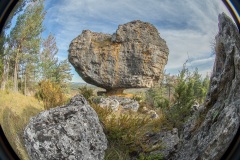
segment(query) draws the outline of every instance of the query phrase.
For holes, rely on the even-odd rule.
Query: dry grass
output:
[[[39,102],[39,101],[32,97],[25,96],[21,94],[17,93],[8,93],[4,91],[0,91],[0,122],[4,132],[9,142],[15,151],[18,155],[20,159],[25,160],[29,159],[26,150],[24,146],[23,137],[23,131],[28,122],[30,118],[30,117],[34,116],[43,110],[43,104]]]
[[[95,104],[90,105],[95,109],[104,128],[104,131],[107,137],[109,146],[106,152],[105,156],[105,160],[115,159],[118,160],[125,160],[131,159],[131,154],[142,152],[146,153],[151,151],[156,150],[162,147],[160,144],[156,147],[149,146],[145,141],[145,134],[148,132],[159,132],[161,129],[161,125],[164,117],[161,112],[156,112],[160,115],[158,119],[151,119],[148,115],[137,112],[137,113],[131,111],[122,113],[121,109],[115,112],[108,108],[102,108]]]

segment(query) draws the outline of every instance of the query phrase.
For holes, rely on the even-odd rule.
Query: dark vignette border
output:
[[[0,0],[0,34],[1,32],[8,17],[8,16],[11,12],[19,0]]]
[[[222,0],[222,1],[225,5],[231,14],[238,28],[238,29],[240,33],[240,1],[238,0]]]
[[[7,139],[2,129],[1,123],[0,125],[0,160],[19,160],[19,158],[12,148]],[[0,0],[0,35],[1,33],[9,15],[19,0]]]
[[[6,160],[10,159],[10,160],[14,159],[18,160],[19,158],[14,151],[11,146],[8,142],[6,137],[5,136],[1,126],[0,124],[0,159]],[[229,147],[221,159],[222,160],[239,160],[240,158],[240,126],[239,128],[236,135],[232,141]],[[18,0],[0,0],[0,34],[2,30],[7,19],[9,14],[10,14],[16,4],[17,4]],[[240,1],[238,0],[222,0],[222,1],[228,9],[232,16],[240,32]]]

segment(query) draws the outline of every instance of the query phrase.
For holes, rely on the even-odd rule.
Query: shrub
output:
[[[176,127],[181,130],[183,124],[191,115],[191,108],[195,102],[196,101],[200,103],[202,103],[205,97],[206,97],[207,91],[209,84],[209,78],[207,75],[202,81],[201,76],[198,72],[198,68],[192,73],[190,73],[188,69],[186,67],[186,62],[183,66],[183,68],[177,78],[177,82],[175,86],[174,87],[175,91],[174,92],[174,105],[168,109],[164,111],[165,119],[167,123],[167,125],[172,127]]]
[[[85,98],[85,99],[89,101],[90,99],[94,94],[93,89],[90,88],[85,85],[85,86],[79,88],[79,93],[83,95]]]
[[[146,100],[145,100],[147,104],[154,107],[154,108],[158,108],[165,109],[169,107],[169,101],[166,97],[164,91],[165,93],[165,89],[162,87],[163,88],[157,87],[152,87],[154,88],[150,88],[146,93]]]
[[[58,106],[62,105],[66,102],[66,98],[67,99],[62,90],[60,86],[56,83],[52,82],[49,80],[44,80],[40,82],[39,82],[38,86],[38,90],[35,96],[40,100],[42,100],[44,104],[44,108],[47,109],[49,109]]]
[[[133,155],[141,153],[139,152],[144,152],[148,150],[147,146],[144,141],[144,137],[146,133],[146,132],[151,131],[156,127],[156,122],[155,120],[151,120],[148,116],[141,114],[135,113],[131,113],[133,112],[122,114],[120,112],[120,115],[117,113],[108,108],[102,108],[95,104],[90,105],[94,108],[98,115],[100,120],[103,124],[104,131],[107,137],[109,143],[109,147],[107,151],[106,152],[105,159],[124,159],[122,160],[128,159]],[[160,125],[158,122],[158,126]]]
[[[146,155],[142,153],[143,154],[140,154],[139,158],[136,160],[163,160],[164,159],[162,155],[160,154],[155,154],[153,155],[149,154],[151,155]]]

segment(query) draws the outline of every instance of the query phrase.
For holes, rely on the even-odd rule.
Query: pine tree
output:
[[[55,78],[55,82],[60,85],[63,89],[67,89],[68,85],[68,82],[71,81],[72,77],[72,75],[70,71],[71,71],[71,66],[67,59],[65,60],[64,60],[57,64],[56,68],[55,69],[55,73],[54,71],[53,77]]]
[[[54,72],[55,72],[58,61],[58,59],[56,57],[58,50],[56,43],[56,40],[54,36],[50,34],[47,38],[47,39],[44,40],[42,44],[43,49],[40,55],[40,61],[39,66],[40,72],[41,76],[40,74],[41,79],[48,79],[52,81],[53,81]]]
[[[14,90],[18,92],[18,86],[19,70],[22,74],[21,77],[24,82],[24,92],[26,95],[27,87],[27,82],[29,82],[30,81],[26,78],[30,76],[28,75],[33,75],[35,69],[32,69],[36,66],[38,54],[40,50],[40,46],[41,38],[40,36],[43,30],[43,26],[42,24],[45,14],[43,10],[44,9],[43,2],[44,1],[39,1],[35,2],[32,2],[28,5],[23,14],[18,16],[17,21],[15,27],[11,30],[10,35],[10,39],[11,39],[10,43],[12,47],[12,52],[14,60]]]
[[[69,63],[67,59],[59,62],[58,58],[56,57],[57,55],[58,49],[56,44],[56,40],[54,36],[50,34],[43,42],[42,47],[43,45],[43,51],[41,52],[39,65],[41,76],[40,74],[41,80],[46,80],[46,79],[61,86],[62,89],[66,89],[68,86],[68,80],[69,82],[72,78],[72,75],[70,71],[71,69],[70,63]]]

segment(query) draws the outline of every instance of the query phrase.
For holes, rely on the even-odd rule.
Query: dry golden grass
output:
[[[132,111],[127,112],[120,109],[115,112],[108,108],[102,108],[95,104],[91,104],[91,105],[97,113],[103,127],[104,127],[104,131],[107,137],[109,146],[105,154],[105,160],[110,160],[114,159],[119,160],[126,160],[130,159],[130,154],[133,153],[142,152],[146,153],[151,151],[156,150],[162,147],[161,144],[156,144],[158,145],[152,146],[148,145],[147,141],[145,136],[147,132],[159,132],[161,129],[161,125],[163,121],[164,115],[163,117],[161,110],[157,111],[159,118],[155,119],[151,119],[148,115],[138,112],[130,112]]]
[[[30,118],[34,116],[43,110],[43,104],[37,100],[33,97],[25,96],[19,93],[8,93],[4,91],[0,91],[0,122],[4,132],[9,142],[15,151],[18,155],[20,159],[24,160],[28,160],[29,158],[27,154],[26,150],[24,146],[23,136],[23,132],[25,127],[28,123]]]

